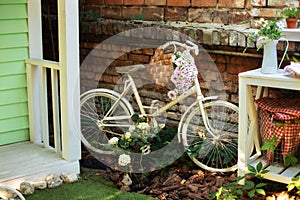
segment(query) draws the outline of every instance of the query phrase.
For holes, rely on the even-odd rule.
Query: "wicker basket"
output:
[[[169,89],[173,87],[175,87],[174,86],[170,80],[172,73],[173,75],[174,70],[173,66],[172,59],[173,52],[169,50],[164,50],[160,47],[158,47],[155,52],[146,70],[149,74],[154,82],[156,84],[162,87],[162,88]]]

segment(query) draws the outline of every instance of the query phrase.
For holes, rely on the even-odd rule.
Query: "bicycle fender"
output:
[[[93,89],[86,92],[80,95],[80,99],[81,99],[86,95],[90,93],[96,93],[94,92],[105,93],[110,94],[115,97],[118,98],[120,98],[121,94],[113,90],[108,89],[104,88],[95,88],[97,89]],[[134,111],[130,103],[126,98],[122,97],[121,100],[122,102],[126,104],[126,105],[129,109],[132,114],[134,113]]]

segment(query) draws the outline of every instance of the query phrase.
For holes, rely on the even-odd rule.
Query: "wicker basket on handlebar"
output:
[[[173,87],[173,83],[170,80],[172,73],[173,75],[174,69],[172,61],[172,56],[175,52],[168,50],[164,50],[160,47],[158,47],[150,61],[149,66],[147,66],[147,71],[156,85],[161,86],[165,89],[169,89]]]

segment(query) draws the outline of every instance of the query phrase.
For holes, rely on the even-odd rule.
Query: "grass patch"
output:
[[[83,173],[81,177],[78,182],[70,184],[64,184],[58,187],[51,189],[37,190],[31,195],[25,196],[26,200],[54,200],[52,199],[59,200],[67,200],[65,199],[74,200],[133,200],[131,199],[138,200],[153,200],[155,199],[145,195],[134,193],[125,192],[118,189],[113,183],[109,182],[102,178],[102,177],[86,173]]]

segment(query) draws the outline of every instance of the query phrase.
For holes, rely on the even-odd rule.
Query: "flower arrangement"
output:
[[[276,19],[270,21],[262,19],[261,19],[258,25],[260,27],[259,30],[249,36],[248,44],[246,48],[245,47],[244,52],[247,50],[249,43],[257,41],[257,50],[261,49],[263,46],[263,45],[268,43],[272,41],[280,39],[282,37],[282,33],[281,26],[278,20]]]
[[[277,20],[273,20],[271,21],[263,21],[262,25],[257,34],[259,37],[263,37],[268,39],[271,40],[277,40],[282,37],[282,31],[281,31]]]
[[[149,123],[149,119],[146,117],[139,117],[135,114],[131,117],[137,121],[135,125],[131,125],[128,130],[125,134],[119,137],[113,137],[108,141],[108,145],[112,147],[116,147],[119,152],[118,163],[121,167],[129,167],[133,160],[130,154],[135,153],[140,154],[140,159],[142,159],[142,156],[147,155],[151,153],[151,146],[153,142],[159,138],[159,134],[160,130],[164,128],[164,125],[159,125],[155,127],[151,127]]]
[[[191,55],[189,50],[188,50],[181,51],[176,51],[172,57],[172,62],[174,66],[174,72],[171,77],[171,81],[175,84],[175,89],[168,92],[168,97],[172,100],[176,99],[176,98],[178,94],[186,92],[187,90],[193,86],[193,82],[195,77],[197,77],[198,71],[196,66],[195,63],[194,57]]]

